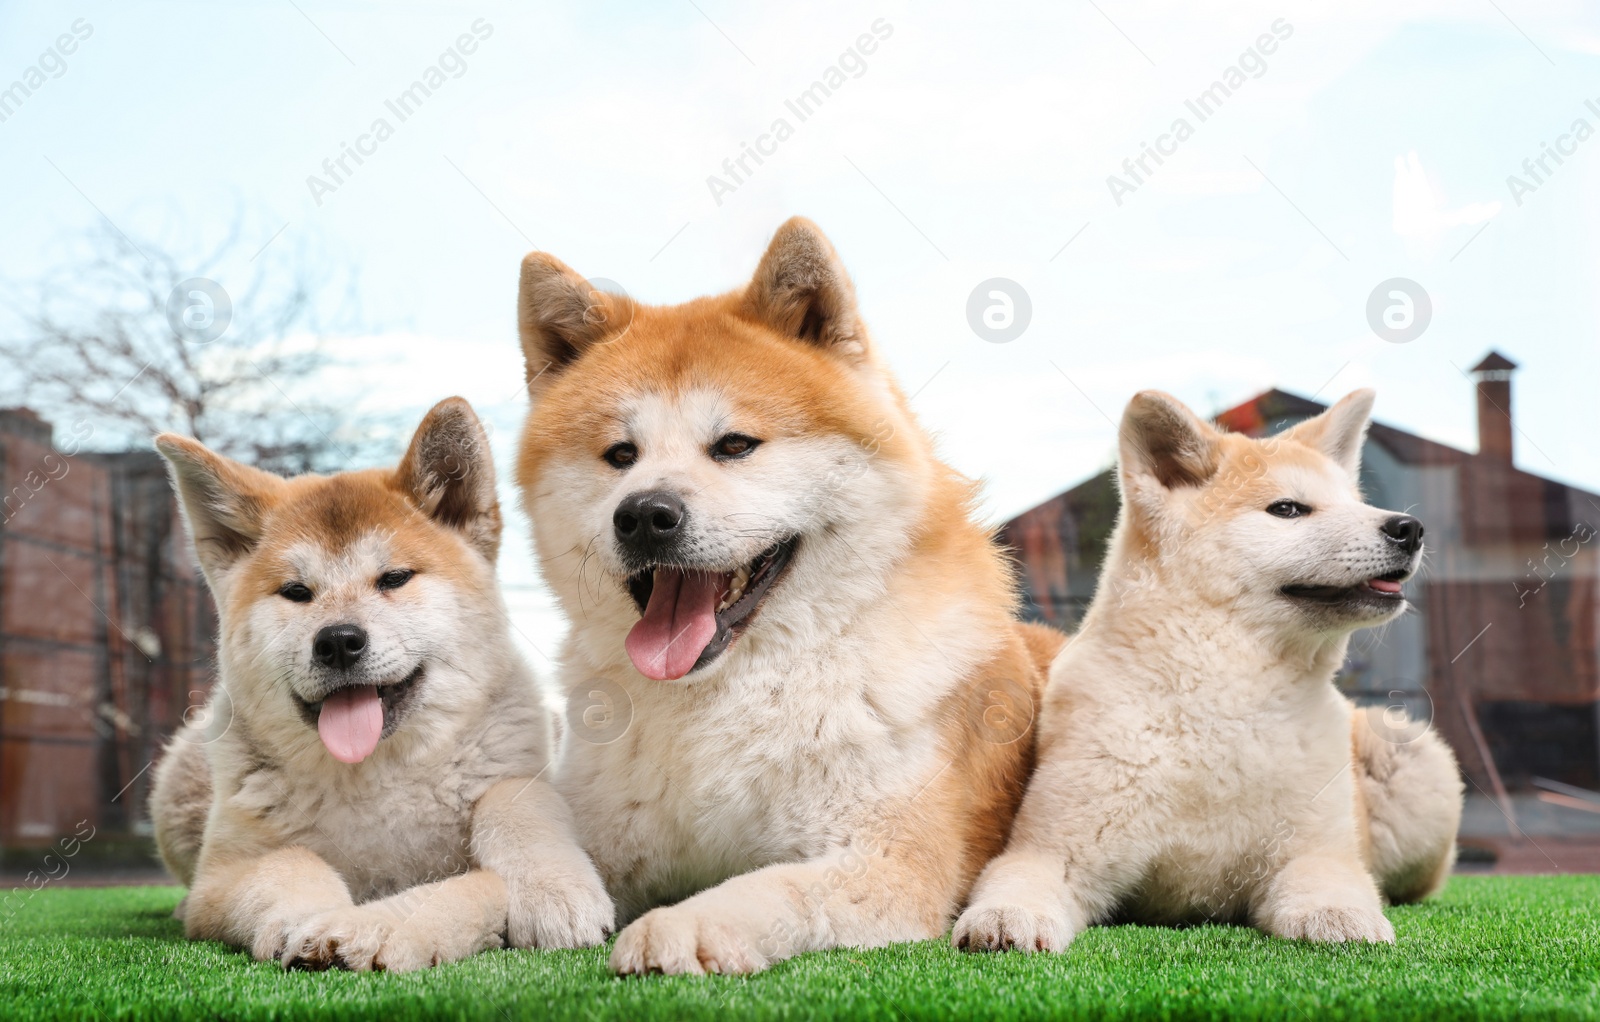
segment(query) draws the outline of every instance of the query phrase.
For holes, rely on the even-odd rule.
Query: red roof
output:
[[[1328,405],[1280,390],[1274,389],[1218,414],[1215,419],[1217,424],[1231,431],[1252,436],[1267,435],[1273,423],[1288,419],[1299,419],[1314,416],[1326,410]],[[1458,464],[1473,458],[1472,454],[1374,421],[1369,432],[1370,439],[1380,444],[1401,462],[1416,465]]]

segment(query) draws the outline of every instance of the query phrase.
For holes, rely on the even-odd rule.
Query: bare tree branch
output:
[[[219,242],[192,261],[147,238],[136,244],[108,226],[87,235],[90,256],[81,263],[42,277],[33,300],[12,303],[23,326],[23,337],[0,348],[0,396],[59,421],[89,419],[99,446],[139,446],[162,429],[185,433],[238,460],[286,473],[340,469],[365,458],[384,427],[352,415],[348,404],[324,398],[326,374],[338,365],[328,350],[321,314],[324,308],[347,309],[352,277],[284,246],[254,255],[242,213]],[[217,282],[231,299],[231,319],[221,336],[202,344],[168,320],[168,300],[179,284],[196,277]],[[343,281],[346,295],[329,294]]]

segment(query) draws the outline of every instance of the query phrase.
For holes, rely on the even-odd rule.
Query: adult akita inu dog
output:
[[[987,868],[953,933],[957,946],[975,949],[1062,950],[1083,927],[1118,916],[1156,923],[1210,919],[1248,921],[1271,935],[1327,941],[1393,941],[1379,893],[1394,901],[1421,898],[1442,884],[1452,863],[1463,788],[1453,755],[1431,730],[1387,728],[1374,711],[1356,711],[1332,684],[1353,631],[1393,620],[1408,606],[1401,588],[1421,564],[1423,528],[1415,518],[1363,504],[1356,482],[1373,394],[1362,390],[1280,436],[1263,440],[1219,433],[1167,395],[1147,391],[1133,398],[1120,429],[1121,514],[1093,603],[1077,636],[1052,666],[1041,717],[1039,761],[1006,851]]]
[[[197,555],[220,612],[219,680],[206,717],[180,731],[157,770],[151,809],[162,857],[190,891],[182,908],[189,938],[222,940],[291,967],[409,970],[502,945],[577,947],[601,942],[612,927],[614,910],[589,859],[577,845],[568,808],[543,780],[552,729],[530,673],[512,643],[494,572],[502,526],[487,439],[466,401],[450,398],[428,413],[398,468],[286,479],[222,459],[195,441],[165,433],[156,443],[168,460]]]
[[[1002,847],[1032,759],[1032,699],[1062,635],[1015,623],[1012,575],[990,532],[973,521],[973,484],[940,463],[860,321],[852,285],[830,244],[810,221],[792,219],[778,230],[750,283],[735,292],[662,308],[599,292],[558,260],[538,252],[523,260],[518,319],[533,402],[517,469],[543,569],[572,623],[560,657],[560,680],[578,706],[592,696],[607,706],[596,734],[577,720],[560,753],[559,785],[626,923],[610,961],[618,972],[747,972],[804,950],[938,937],[984,863]]]

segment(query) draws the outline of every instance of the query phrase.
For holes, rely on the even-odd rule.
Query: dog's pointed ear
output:
[[[155,446],[168,463],[169,472],[198,562],[214,590],[219,588],[232,567],[255,547],[261,536],[265,516],[280,497],[286,482],[280,477],[220,456],[192,438],[164,432],[155,438]]]
[[[496,473],[486,433],[467,400],[454,396],[437,403],[420,424],[396,472],[396,480],[423,514],[460,533],[492,563],[496,560],[503,525],[496,490]]]
[[[867,337],[858,309],[853,285],[829,240],[812,221],[796,216],[779,227],[743,295],[741,314],[787,336],[810,343],[855,365],[867,356]]]
[[[542,252],[532,252],[522,260],[517,314],[527,382],[532,391],[553,380],[593,345],[621,334],[631,322],[636,307],[630,298],[600,290],[557,258]]]
[[[1349,394],[1320,415],[1298,424],[1284,436],[1320,451],[1341,467],[1354,479],[1359,479],[1361,458],[1375,397],[1375,390],[1362,388]]]
[[[1158,391],[1145,391],[1135,395],[1125,411],[1119,431],[1120,469],[1125,490],[1137,494],[1149,492],[1153,486],[1165,490],[1202,486],[1215,474],[1220,465],[1219,434],[1174,397]]]

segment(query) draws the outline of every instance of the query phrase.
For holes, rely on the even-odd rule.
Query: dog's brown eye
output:
[[[713,458],[717,460],[730,460],[744,457],[751,453],[762,441],[743,434],[731,433],[724,436],[714,444],[711,453]]]
[[[404,585],[414,576],[415,572],[409,569],[397,569],[385,573],[378,578],[377,587],[381,590],[391,590],[396,589]]]
[[[313,591],[307,586],[296,581],[285,585],[279,589],[279,595],[293,602],[300,603],[310,602],[313,598]]]
[[[637,446],[626,441],[613,445],[604,452],[603,457],[612,467],[621,469],[629,466],[637,460],[638,454]]]
[[[1292,500],[1284,499],[1273,502],[1266,508],[1266,512],[1280,518],[1297,518],[1309,514],[1312,509],[1307,505]]]

